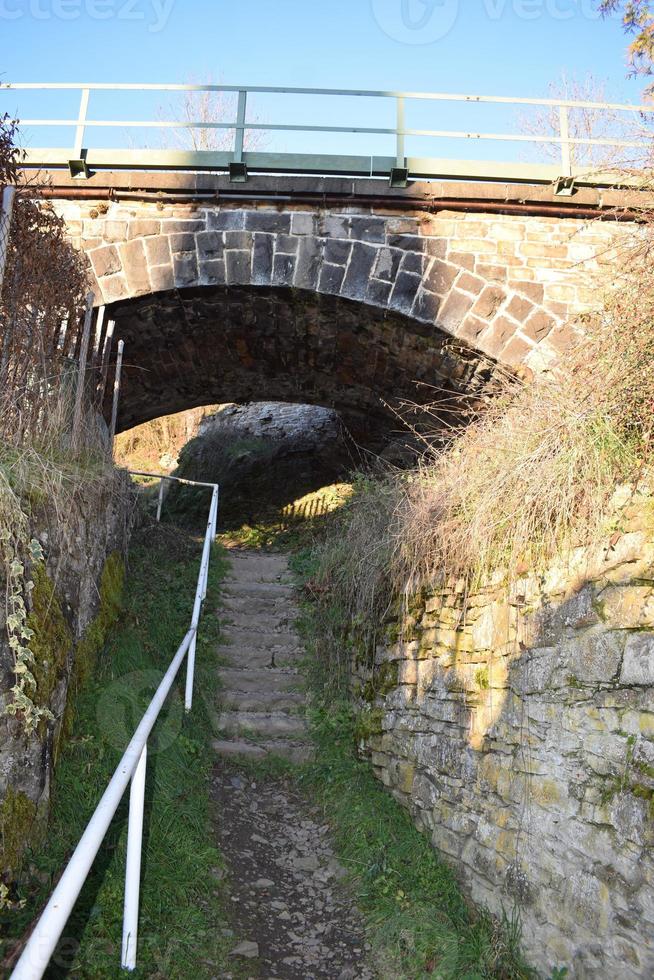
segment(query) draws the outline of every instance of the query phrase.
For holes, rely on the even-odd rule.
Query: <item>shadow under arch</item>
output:
[[[404,401],[423,403],[441,401],[444,407],[452,396],[477,393],[487,381],[493,368],[487,359],[437,328],[399,313],[336,296],[288,287],[230,285],[193,287],[149,294],[112,304],[106,314],[117,322],[114,336],[125,341],[123,380],[117,428],[119,432],[159,416],[212,403],[264,401],[300,402],[336,408],[353,436],[364,446],[374,446],[380,432],[398,425],[393,410]]]

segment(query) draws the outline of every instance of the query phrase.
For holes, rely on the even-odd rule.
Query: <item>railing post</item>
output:
[[[402,170],[405,166],[405,138],[404,134],[405,128],[405,101],[403,97],[398,97],[396,101],[396,167]]]
[[[124,346],[124,341],[119,340],[118,344],[113,396],[112,411],[110,430],[110,444],[112,447],[115,436],[121,381],[122,365]]]
[[[247,94],[247,90],[240,90],[238,94],[237,115],[235,130],[234,163],[242,163],[243,159],[244,142]]]
[[[77,160],[81,158],[84,140],[85,130],[85,125],[88,107],[90,91],[88,88],[83,88],[81,95],[73,152],[73,158]]]
[[[569,139],[569,114],[567,106],[560,105],[559,109],[561,154],[562,172],[561,177],[572,177],[571,150]]]
[[[158,497],[157,513],[156,518],[157,523],[159,523],[161,519],[163,500],[164,482],[164,478],[162,477],[159,484]]]
[[[121,967],[129,971],[135,970],[138,935],[139,901],[145,786],[147,759],[147,741],[143,747],[139,760],[131,781],[129,808],[125,887]]]
[[[2,290],[10,233],[12,213],[15,197],[15,186],[6,186],[3,190],[2,199],[2,203],[0,211],[0,294]]]
[[[105,393],[108,374],[109,363],[111,351],[115,321],[111,318],[107,324],[107,328],[104,340],[103,347],[101,365],[101,377],[99,393],[99,404],[101,408]]]
[[[86,310],[80,352],[72,428],[72,441],[73,445],[77,444],[82,415],[83,398],[86,379],[86,371],[93,310],[93,293],[88,292],[86,302]]]

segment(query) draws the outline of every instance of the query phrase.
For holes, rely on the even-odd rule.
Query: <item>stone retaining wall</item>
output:
[[[499,583],[464,599],[455,586],[426,596],[404,617],[388,624],[385,642],[376,646],[374,671],[359,662],[355,667],[355,686],[361,700],[362,745],[371,757],[375,772],[457,870],[470,897],[498,914],[517,905],[523,926],[523,944],[528,957],[548,978],[554,967],[568,966],[571,977],[610,980],[652,977],[654,967],[654,500],[645,496],[627,506],[615,544],[598,551],[578,549],[567,564],[553,565],[544,577],[529,576],[509,592]]]

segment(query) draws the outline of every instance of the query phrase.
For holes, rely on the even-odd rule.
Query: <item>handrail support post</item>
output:
[[[137,949],[142,843],[146,771],[147,765],[147,741],[143,747],[139,760],[131,781],[129,808],[123,926],[121,965],[124,970],[133,971],[136,966],[136,955]]]

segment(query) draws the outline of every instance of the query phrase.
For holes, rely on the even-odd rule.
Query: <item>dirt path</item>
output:
[[[252,977],[291,980],[374,980],[375,973],[365,964],[367,950],[362,921],[343,881],[344,873],[333,853],[328,827],[321,821],[320,812],[294,790],[290,779],[254,775],[239,760],[277,754],[296,760],[308,758],[311,751],[304,715],[304,699],[298,665],[303,653],[294,625],[298,610],[285,556],[240,552],[232,556],[232,571],[226,583],[224,605],[229,665],[221,673],[225,687],[217,717],[220,737],[214,743],[219,756],[213,780],[219,846],[227,862],[235,934],[242,938],[234,947],[235,973]]]

